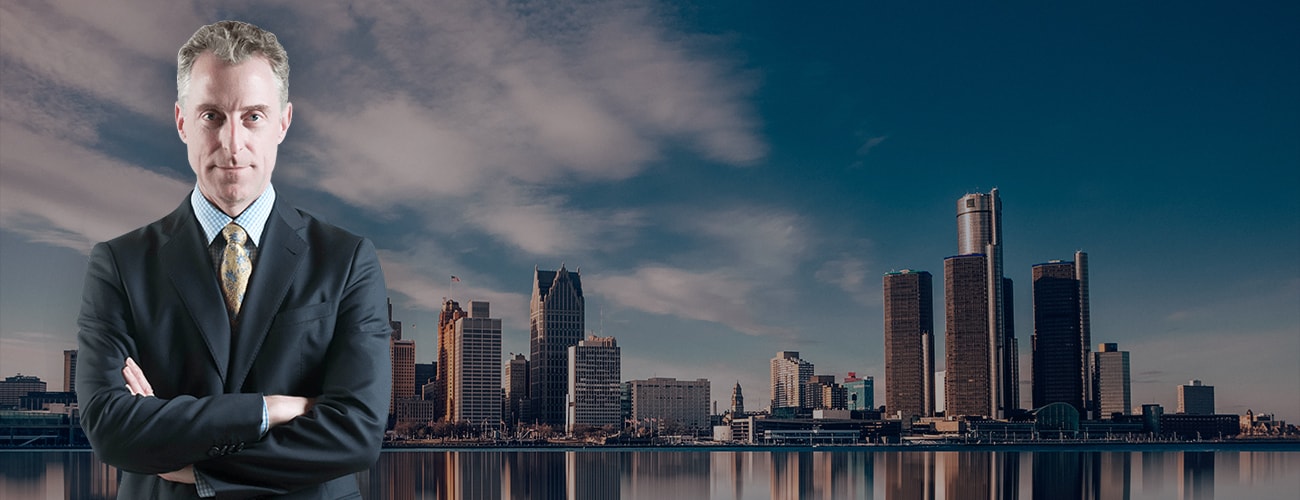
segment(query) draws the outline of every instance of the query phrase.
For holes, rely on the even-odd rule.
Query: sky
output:
[[[779,351],[796,350],[822,374],[874,376],[876,404],[884,404],[881,276],[895,269],[927,270],[935,275],[936,329],[943,324],[942,259],[957,253],[955,203],[964,194],[998,188],[1003,201],[1005,275],[1015,281],[1015,325],[1020,347],[1023,406],[1029,406],[1033,319],[1031,265],[1089,252],[1093,342],[1116,342],[1131,355],[1133,402],[1176,407],[1176,387],[1196,378],[1216,388],[1217,411],[1270,413],[1300,421],[1300,69],[1300,6],[1292,2],[1102,2],[1089,4],[925,2],[394,1],[365,6],[345,1],[105,2],[11,0],[0,4],[0,375],[33,374],[62,389],[62,350],[73,348],[88,248],[158,218],[185,201],[195,182],[173,122],[175,51],[203,24],[234,17],[274,31],[289,51],[294,118],[272,179],[279,196],[376,242],[397,319],[417,342],[419,363],[436,359],[436,312],[444,298],[487,301],[503,325],[503,355],[528,352],[528,306],[534,269],[581,271],[589,333],[617,337],[624,381],[651,377],[708,378],[721,409],[739,382],[750,410],[769,406],[769,360]]]

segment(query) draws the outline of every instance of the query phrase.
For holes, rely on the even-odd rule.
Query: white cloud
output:
[[[600,290],[600,294],[616,304],[652,313],[723,324],[737,331],[752,335],[780,335],[788,332],[772,326],[760,323],[753,307],[748,298],[759,283],[734,278],[719,272],[695,272],[663,266],[643,266],[631,274],[615,275],[598,274],[585,277],[588,289]]]
[[[122,162],[99,152],[51,137],[37,134],[6,120],[0,122],[0,201],[0,226],[26,235],[29,239],[87,252],[93,243],[109,239],[152,221],[173,210],[184,198],[192,183],[171,178]]]

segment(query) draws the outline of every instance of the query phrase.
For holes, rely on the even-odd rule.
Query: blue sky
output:
[[[1094,342],[1117,342],[1131,353],[1134,401],[1175,406],[1175,387],[1194,377],[1216,387],[1219,412],[1270,411],[1287,420],[1300,420],[1300,33],[1300,7],[1280,1],[1239,6],[1218,2],[1121,3],[1057,6],[1028,1],[976,7],[958,1],[900,6],[874,2],[697,2],[391,2],[365,7],[343,2],[235,2],[229,5],[15,1],[0,4],[0,375],[33,374],[61,386],[61,350],[74,347],[82,275],[89,246],[156,219],[183,201],[194,180],[172,122],[175,52],[198,26],[227,17],[251,21],[277,33],[290,52],[295,118],[273,179],[280,195],[377,242],[398,318],[418,342],[420,362],[435,359],[435,313],[443,297],[489,301],[504,324],[503,354],[528,351],[527,320],[532,269],[582,269],[589,331],[617,337],[624,356],[623,378],[708,378],[722,407],[739,380],[753,409],[768,403],[768,361],[778,350],[797,350],[822,373],[873,375],[883,385],[881,275],[904,267],[935,273],[936,324],[942,325],[942,259],[956,252],[955,201],[964,194],[999,188],[1004,205],[1006,275],[1016,281],[1016,322],[1027,406],[1032,317],[1030,266],[1085,250],[1090,255]]]

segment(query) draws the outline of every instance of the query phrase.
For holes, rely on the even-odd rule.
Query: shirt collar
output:
[[[231,218],[216,207],[203,196],[196,183],[190,198],[193,211],[204,231],[207,243],[211,244],[224,227],[233,221],[244,229],[255,246],[259,246],[262,233],[274,203],[276,196],[273,186],[269,185],[265,191],[237,217]]]

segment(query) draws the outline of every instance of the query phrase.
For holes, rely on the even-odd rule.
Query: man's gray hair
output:
[[[255,55],[263,56],[270,64],[279,92],[280,104],[282,108],[288,103],[288,85],[289,67],[287,53],[274,34],[249,23],[227,20],[200,27],[178,52],[177,82],[178,102],[183,103],[188,91],[194,61],[205,51],[211,51],[219,60],[232,64],[239,64]]]

